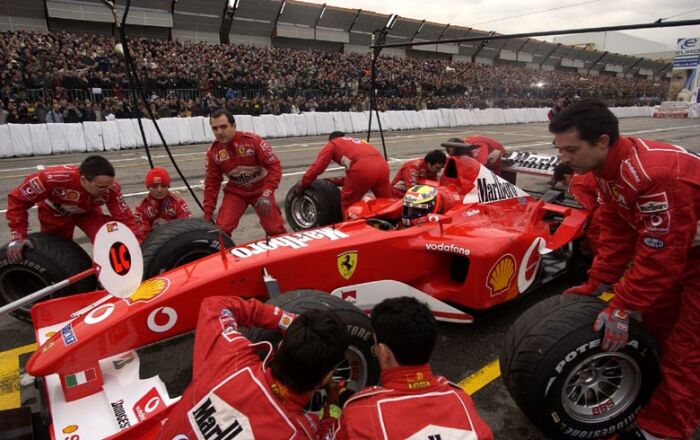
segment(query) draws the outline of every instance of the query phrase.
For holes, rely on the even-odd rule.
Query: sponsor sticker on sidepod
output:
[[[323,240],[325,239],[333,241],[340,239],[348,238],[349,235],[331,228],[322,228],[320,229],[276,237],[269,240],[264,240],[249,244],[245,246],[235,248],[230,251],[232,255],[242,258],[246,258],[269,251],[284,247],[288,247],[294,249],[298,249],[308,247],[307,242],[315,240]]]

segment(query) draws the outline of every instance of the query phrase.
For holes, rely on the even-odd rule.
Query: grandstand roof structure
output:
[[[132,0],[128,21],[130,37],[164,38],[188,42],[219,43],[224,13],[231,3],[232,18],[228,40],[233,43],[282,47],[313,48],[351,52],[368,52],[373,33],[387,25],[390,15],[363,10],[308,3],[296,0]],[[385,49],[383,54],[392,56],[439,57],[465,62],[471,61],[488,64],[519,64],[530,68],[547,70],[562,69],[583,73],[635,77],[660,78],[670,74],[671,64],[665,61],[648,59],[525,38],[456,43]],[[108,34],[112,32],[113,19],[111,13],[100,0],[0,0],[0,30],[68,31]],[[392,43],[489,36],[489,31],[400,16],[392,29],[388,32],[386,42]],[[123,13],[123,1],[117,0],[119,14]]]

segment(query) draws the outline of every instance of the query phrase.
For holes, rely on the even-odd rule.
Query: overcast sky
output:
[[[525,1],[505,0],[303,0],[309,2],[372,11],[385,14],[396,13],[405,17],[474,28],[487,31],[492,30],[501,33],[513,33],[586,27],[594,27],[652,22],[658,19],[683,14],[669,20],[681,20],[700,19],[700,2],[696,0],[532,0]],[[629,34],[666,44],[670,50],[674,48],[677,37],[700,37],[700,25],[674,28],[628,31]],[[509,19],[511,17],[524,14],[532,14]]]

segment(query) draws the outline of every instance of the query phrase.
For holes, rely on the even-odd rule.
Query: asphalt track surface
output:
[[[431,362],[435,371],[471,391],[480,414],[492,428],[497,439],[513,439],[532,440],[545,438],[516,407],[498,376],[498,366],[493,363],[500,353],[503,338],[514,319],[531,305],[578,282],[574,279],[560,279],[524,297],[494,309],[478,317],[472,325],[440,324],[438,343]],[[497,139],[509,149],[554,153],[546,123],[393,132],[385,134],[387,152],[393,174],[405,159],[421,156],[451,137],[480,133]],[[31,325],[3,315],[0,319],[0,409],[33,404],[35,397],[25,391],[17,393],[18,377],[34,342]],[[635,118],[621,120],[621,130],[625,134],[666,141],[700,151],[700,120]],[[327,138],[317,137],[274,139],[269,140],[282,163],[284,175],[276,194],[280,207],[287,192],[313,160]],[[6,206],[6,195],[28,175],[43,167],[61,164],[77,164],[89,154],[82,154],[0,159],[0,208],[4,214]],[[103,153],[115,166],[118,179],[132,209],[144,196],[145,190],[143,181],[148,165],[143,148]],[[144,367],[160,372],[162,376],[179,378],[183,387],[190,373],[164,359],[190,358],[191,344],[188,340],[155,353]],[[170,149],[191,185],[200,185],[204,175],[204,158],[208,145],[174,146]],[[233,237],[237,244],[260,238],[263,234],[253,210],[249,207]],[[171,188],[184,186],[176,175],[163,147],[156,147],[151,150],[156,165],[168,168],[173,176]],[[538,190],[545,187],[546,179],[521,175],[517,183],[526,189]],[[195,216],[201,216],[201,211],[187,191],[178,191],[188,202]],[[4,222],[0,232],[0,242],[9,241],[9,230]],[[76,231],[76,240],[89,251],[90,247],[81,231]],[[38,230],[35,209],[30,212],[31,230]],[[371,142],[381,149],[379,134],[373,132]],[[343,170],[327,171],[328,176],[339,176]],[[194,190],[201,201],[203,191],[199,188]],[[693,438],[700,439],[698,432]]]

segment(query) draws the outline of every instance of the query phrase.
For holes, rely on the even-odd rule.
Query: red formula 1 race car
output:
[[[297,298],[299,303],[317,302],[327,307],[370,309],[385,298],[406,295],[425,301],[439,320],[470,324],[474,310],[484,310],[508,301],[567,271],[574,241],[581,236],[587,217],[579,208],[539,200],[468,158],[450,158],[440,181],[433,183],[454,198],[452,208],[411,226],[397,226],[395,222],[403,201],[373,200],[354,206],[358,219],[316,229],[273,237],[234,247],[159,274],[143,282],[136,292],[124,299],[106,295],[104,291],[56,299],[37,304],[30,310],[39,348],[25,366],[28,373],[40,379],[53,438],[152,438],[177,397],[169,395],[165,384],[158,376],[141,380],[138,349],[190,332],[195,328],[199,304],[208,295],[237,295],[267,300],[271,295],[278,305],[294,307],[290,298]],[[356,319],[354,323],[347,321],[352,340],[343,374],[355,390],[376,380],[378,372],[371,350],[371,328]],[[310,288],[330,295],[307,294]]]

